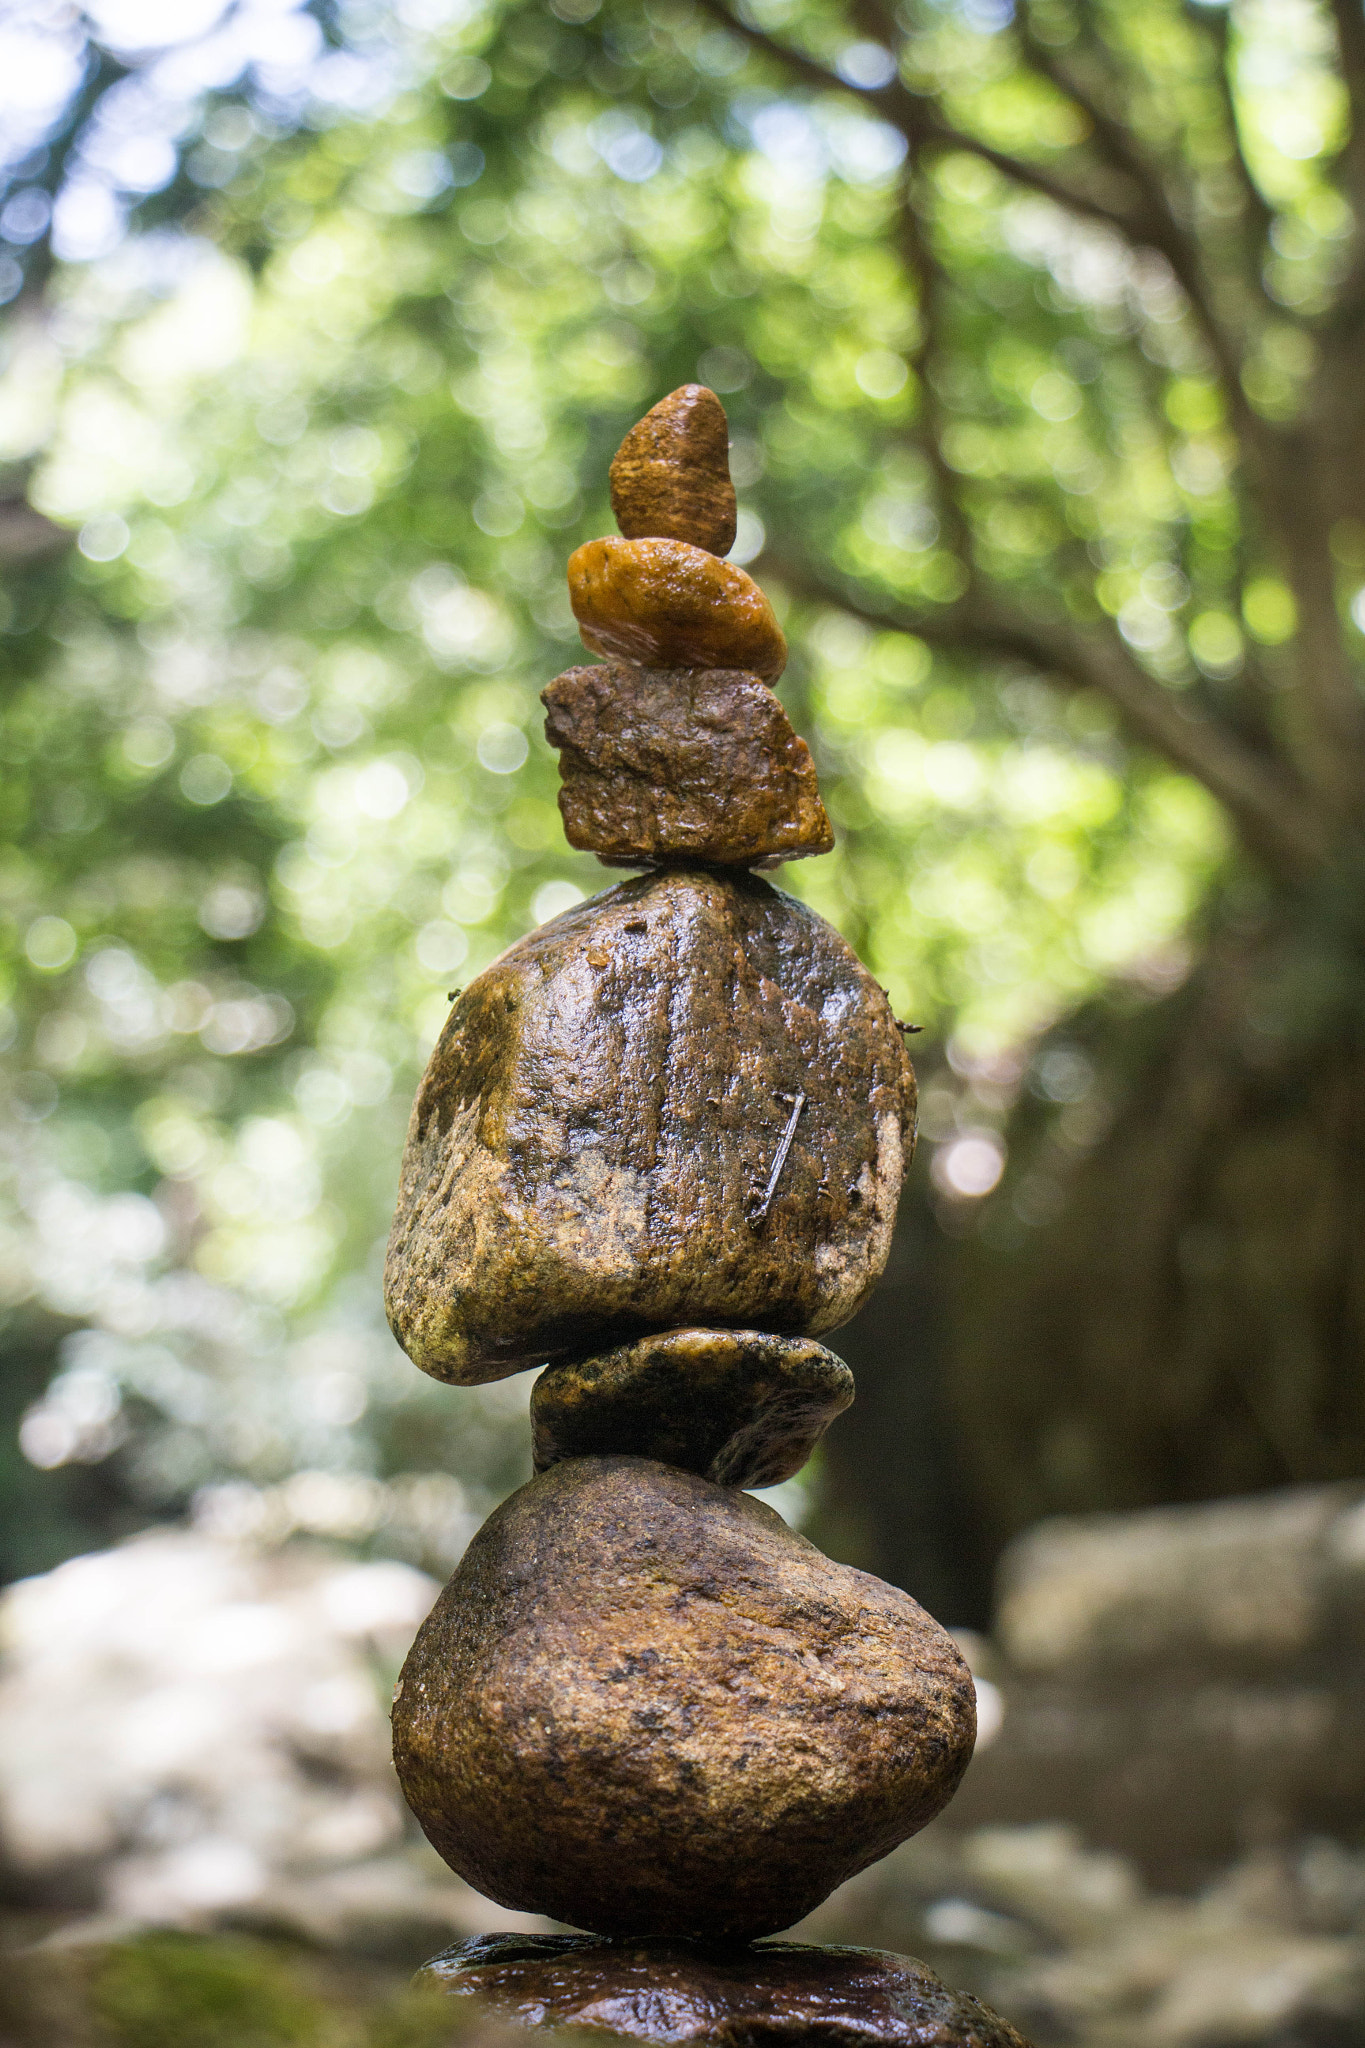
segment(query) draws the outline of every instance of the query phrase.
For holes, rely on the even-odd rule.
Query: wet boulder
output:
[[[536,1471],[568,1458],[617,1452],[644,1456],[700,1474],[719,1484],[761,1488],[779,1483],[800,1471],[827,1427],[854,1399],[853,1374],[843,1361],[813,1339],[691,1328],[661,1333],[595,1356],[552,1365],[536,1380],[530,1408]]]
[[[671,868],[621,884],[526,936],[462,993],[435,1048],[412,1112],[384,1281],[391,1326],[411,1358],[435,1377],[471,1385],[564,1355],[683,1325],[765,1327],[777,1334],[816,1335],[854,1315],[884,1267],[914,1124],[914,1077],[888,999],[839,934],[807,907],[749,874]]]
[[[650,1460],[608,1456],[559,1463],[514,1494],[485,1524],[416,1638],[394,1698],[394,1757],[406,1799],[435,1848],[466,1881],[501,1904],[609,1935],[663,1935],[724,1942],[750,1938],[790,1926],[840,1883],[922,1827],[950,1798],[970,1757],[976,1728],[972,1679],[952,1640],[905,1592],[827,1558],[754,1497]]]

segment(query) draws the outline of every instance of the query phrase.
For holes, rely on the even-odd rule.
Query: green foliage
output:
[[[307,1526],[442,1564],[480,1511],[523,1470],[518,1388],[459,1394],[423,1386],[381,1329],[377,1275],[406,1102],[456,983],[605,878],[562,843],[536,693],[580,652],[562,582],[567,552],[610,526],[606,466],[624,428],[665,390],[700,376],[730,409],[745,554],[782,614],[794,650],[782,693],[814,748],[840,846],[781,879],[849,933],[893,996],[982,1085],[968,1114],[999,1118],[989,1076],[1019,1072],[1038,1033],[1113,980],[1165,988],[1228,845],[1223,814],[1199,782],[1133,746],[1100,674],[1066,655],[1089,633],[1192,738],[1228,723],[1253,751],[1270,745],[1292,697],[1297,603],[1242,487],[1235,416],[1292,417],[1312,365],[1302,326],[1331,290],[1344,221],[1328,171],[1344,115],[1318,12],[1265,2],[1226,28],[1216,8],[1036,5],[1012,28],[985,8],[905,11],[892,58],[834,8],[769,5],[752,18],[853,85],[793,71],[685,0],[545,6],[503,0],[404,35],[405,80],[363,121],[331,113],[251,145],[184,234],[152,234],[54,278],[45,320],[13,323],[0,398],[0,446],[31,474],[31,501],[79,544],[6,579],[1,970],[16,1069],[3,1284],[16,1324],[61,1347],[55,1386],[28,1418],[24,1442],[38,1465],[107,1461],[147,1513],[200,1500],[242,1526]],[[1170,264],[1009,170],[1103,181],[1069,75],[1115,74],[1114,122],[1177,160],[1213,264],[1231,271],[1273,215],[1265,302],[1246,321],[1245,396],[1229,383]],[[963,138],[914,164],[913,242],[896,71]],[[1218,54],[1226,32],[1255,188],[1238,157]],[[1011,607],[1009,632],[967,632],[980,590]]]
[[[396,1968],[244,1936],[158,1930],[99,1948],[28,1948],[10,1956],[0,1995],[0,2017],[15,2048],[49,2048],[58,2040],[72,2048],[451,2048],[472,2037],[492,2048],[512,2040],[475,2001],[404,1984]]]
[[[109,1952],[95,1978],[92,1999],[94,2010],[120,2048],[320,2048],[335,2035],[326,2004],[303,1988],[285,1960],[258,1944],[164,1934],[151,1935]]]

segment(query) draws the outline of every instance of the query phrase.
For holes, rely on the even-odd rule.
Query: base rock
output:
[[[545,689],[546,737],[560,751],[560,808],[569,844],[617,865],[683,858],[706,863],[772,863],[827,853],[834,843],[809,751],[766,683],[740,670],[642,670],[618,663],[569,670]]]
[[[565,1458],[613,1453],[636,1454],[700,1474],[718,1484],[748,1488],[775,1485],[801,1470],[829,1423],[854,1400],[853,1374],[842,1360],[813,1340],[746,1331],[684,1329],[647,1337],[595,1357],[553,1365],[535,1382],[530,1407],[535,1468],[539,1473]]]
[[[642,1458],[607,1457],[566,1460],[519,1489],[483,1526],[417,1637],[394,1696],[394,1758],[406,1799],[434,1847],[461,1876],[496,1902],[609,1934],[742,1941],[792,1925],[840,1883],[925,1825],[954,1793],[976,1736],[973,1681],[952,1640],[906,1593],[827,1558],[752,1496]]]
[[[887,998],[840,935],[804,905],[745,872],[665,869],[603,893],[526,936],[463,991],[434,1050],[412,1112],[384,1281],[394,1334],[415,1363],[438,1378],[473,1385],[573,1351],[606,1348],[654,1330],[697,1324],[815,1335],[852,1317],[883,1270],[914,1124],[914,1077]],[[799,1094],[804,1097],[769,1207],[755,1216]]]
[[[755,2044],[822,2042],[836,2048],[1025,2048],[1018,2032],[970,1995],[952,1991],[921,1963],[886,1951],[774,1941],[726,1951],[663,1943],[604,1944],[585,1937],[490,1935],[460,1943],[427,1963],[417,1982],[485,2002],[498,2019],[525,2027],[570,2026],[648,2042],[707,2044],[707,2048],[755,2048]]]

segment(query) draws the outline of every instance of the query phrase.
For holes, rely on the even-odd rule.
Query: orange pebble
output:
[[[653,668],[740,668],[768,680],[780,675],[788,657],[784,635],[763,592],[744,571],[689,543],[665,538],[603,539],[586,542],[571,555],[567,570],[571,603],[585,643],[592,651]]]

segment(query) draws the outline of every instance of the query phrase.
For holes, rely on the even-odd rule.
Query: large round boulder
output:
[[[789,1927],[844,1880],[923,1826],[950,1799],[970,1756],[976,1728],[972,1680],[950,1637],[903,1592],[827,1558],[753,1497],[641,1457],[611,1456],[560,1462],[518,1491],[485,1523],[416,1639],[394,1696],[394,1757],[408,1802],[435,1848],[464,1879],[502,1904],[609,1935],[662,1935],[732,1942]]]

